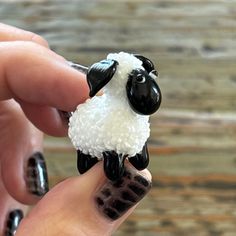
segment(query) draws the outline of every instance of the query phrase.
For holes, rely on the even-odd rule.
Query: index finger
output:
[[[85,75],[70,67],[66,60],[57,57],[59,56],[46,48],[31,42],[1,42],[0,47],[0,100],[3,100],[12,98],[33,104],[45,106],[51,106],[61,110],[70,111],[74,110],[78,104],[85,101],[88,97],[88,86],[85,79]]]

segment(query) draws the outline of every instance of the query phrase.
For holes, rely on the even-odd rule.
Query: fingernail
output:
[[[11,211],[8,215],[7,222],[6,220],[6,225],[5,236],[11,236],[15,235],[17,229],[20,223],[20,222],[23,218],[23,214],[22,210],[18,209]]]
[[[88,67],[75,63],[71,61],[68,61],[68,65],[84,74],[87,74],[88,70]]]
[[[47,193],[49,189],[48,184],[48,177],[47,173],[46,164],[43,155],[39,152],[37,152],[34,154],[29,158],[26,173],[26,182],[29,192],[33,194],[38,196],[42,196]]]
[[[136,204],[148,193],[151,188],[151,182],[143,176],[136,171],[132,169],[126,169],[124,175],[120,180],[116,181],[108,181],[100,190],[96,195],[95,200],[98,210],[102,215],[111,220],[115,220],[119,218],[123,215],[132,207]]]

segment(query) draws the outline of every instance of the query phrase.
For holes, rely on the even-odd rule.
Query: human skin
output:
[[[61,235],[111,235],[133,210],[141,199],[137,197],[117,219],[113,219],[105,214],[97,205],[96,198],[104,187],[109,185],[104,175],[101,162],[99,163],[83,175],[69,178],[56,186],[43,197],[31,193],[28,189],[25,179],[25,166],[32,154],[43,151],[43,133],[59,137],[67,136],[67,121],[58,111],[74,111],[77,105],[85,101],[89,93],[85,75],[68,66],[68,62],[62,57],[51,51],[45,39],[33,33],[12,27],[4,24],[0,24],[0,130],[1,134],[0,143],[0,229],[0,236],[5,236],[6,223],[9,212],[18,209],[27,212],[27,205],[36,204],[33,209],[21,222],[16,235],[21,236],[29,235],[34,236],[42,235],[46,236]],[[148,186],[144,188],[144,193],[142,197],[147,193],[151,185],[151,174],[146,170],[140,172],[133,170],[128,167],[129,171],[134,178],[138,176],[147,181]],[[112,186],[111,191],[115,190]]]

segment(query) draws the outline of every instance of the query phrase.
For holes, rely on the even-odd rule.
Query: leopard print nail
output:
[[[119,180],[114,182],[109,180],[100,190],[97,194],[95,200],[97,206],[100,213],[101,213],[106,217],[111,220],[115,220],[119,218],[129,210],[133,206],[139,202],[148,192],[151,188],[152,183],[137,172],[130,170],[126,169],[123,177]]]
[[[11,211],[8,215],[8,217],[6,223],[5,232],[4,236],[11,236],[15,235],[17,229],[20,223],[20,222],[23,218],[23,214],[22,210],[18,209]]]
[[[25,178],[27,187],[29,192],[35,195],[39,196],[43,196],[49,190],[48,183],[48,177],[47,173],[46,164],[43,155],[40,153],[38,152],[34,154],[29,158],[27,167],[26,172],[26,176]]]

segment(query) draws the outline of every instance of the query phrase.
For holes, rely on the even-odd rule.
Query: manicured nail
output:
[[[48,177],[47,173],[46,164],[43,155],[39,152],[38,152],[34,154],[29,158],[26,173],[26,182],[29,192],[35,195],[39,196],[43,196],[49,190],[48,183]]]
[[[72,112],[62,111],[63,110],[58,110],[59,114],[62,118],[62,119],[66,121],[67,125],[69,123],[69,119],[72,115]]]
[[[6,225],[5,236],[11,236],[15,235],[15,234],[20,222],[23,218],[23,214],[22,210],[18,209],[11,211],[8,215],[7,222],[6,220]]]
[[[132,169],[126,169],[123,177],[117,181],[112,181],[108,180],[104,186],[100,190],[96,195],[95,200],[97,206],[100,213],[107,218],[111,220],[115,220],[119,218],[123,215],[132,207],[136,204],[148,193],[151,188],[151,182],[143,176],[136,171]]]

